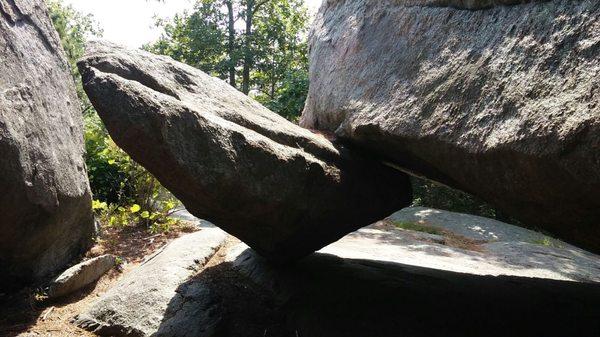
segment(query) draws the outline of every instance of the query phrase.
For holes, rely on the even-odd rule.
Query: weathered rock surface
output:
[[[0,0],[0,234],[0,287],[37,280],[61,269],[88,246],[94,233],[89,184],[83,158],[83,138],[81,113],[72,78],[59,38],[49,18],[44,0]]]
[[[95,43],[89,47],[87,54],[79,64],[86,91],[116,143],[158,178],[165,187],[181,200],[192,214],[210,221],[236,236],[270,259],[282,261],[304,256],[338,239],[347,233],[373,222],[408,204],[411,200],[410,186],[404,174],[334,144],[324,137],[294,125],[223,82],[196,69],[167,58],[140,51],[135,51],[104,43]]]
[[[545,234],[520,227],[489,218],[467,214],[447,211],[425,207],[407,207],[391,215],[387,219],[393,222],[408,223],[415,223],[442,229],[447,230],[453,233],[476,241],[487,242],[541,242],[545,240],[553,241],[558,245],[564,246],[566,248],[584,251],[557,240],[553,240]]]
[[[333,244],[324,248],[319,252],[355,259],[373,259],[421,267],[478,275],[529,277],[582,282],[600,282],[600,256],[596,255],[533,231],[494,220],[476,216],[422,207],[409,207],[393,214],[385,220],[352,233]],[[435,229],[436,234],[431,234],[431,229]],[[417,225],[406,227],[407,223]],[[406,230],[402,228],[416,228],[411,230]]]
[[[140,266],[126,275],[86,311],[75,318],[75,324],[102,336],[211,336],[211,330],[218,321],[214,314],[218,307],[206,286],[200,283],[187,284],[188,279],[199,271],[221,246],[225,242],[226,234],[219,229],[204,229],[197,233],[189,234],[175,240],[150,257]],[[181,321],[188,317],[184,325]]]
[[[90,259],[75,265],[65,271],[49,284],[47,294],[50,299],[61,297],[72,293],[98,280],[99,278],[116,265],[116,257],[112,255],[108,254]]]
[[[541,228],[571,242],[600,252],[600,73],[600,2],[556,0],[509,6],[491,6],[495,3],[513,4],[521,1],[463,1],[327,0],[317,16],[311,35],[310,91],[301,126],[333,131],[344,140],[387,159],[406,170],[477,195],[532,227]]]
[[[239,247],[230,253],[228,259],[239,272],[247,276],[258,285],[271,291],[285,317],[284,323],[293,333],[286,335],[268,334],[276,336],[369,336],[378,337],[403,335],[416,337],[425,336],[569,336],[573,334],[580,336],[596,336],[599,327],[600,309],[597,304],[600,299],[600,285],[510,276],[494,277],[432,269],[380,260],[381,253],[386,254],[386,249],[380,250],[380,244],[385,244],[385,240],[374,240],[365,235],[368,241],[362,242],[363,254],[359,259],[337,243],[328,247],[327,253],[316,253],[290,267],[276,268],[251,250]]]

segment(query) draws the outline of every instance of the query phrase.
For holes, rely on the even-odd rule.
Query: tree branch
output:
[[[268,2],[270,0],[263,0],[265,1],[258,2],[254,7],[253,12],[256,13],[260,7]]]

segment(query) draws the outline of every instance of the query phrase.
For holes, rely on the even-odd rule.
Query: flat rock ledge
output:
[[[589,255],[587,263],[593,260],[595,264],[583,264],[561,258],[574,255],[538,247],[546,256],[543,260],[523,249],[519,262],[496,259],[507,251],[471,252],[427,241],[427,235],[410,231],[382,229],[380,224],[350,234],[341,240],[300,261],[293,266],[281,267],[274,266],[243,244],[231,249],[226,259],[234,269],[251,280],[256,285],[271,292],[274,299],[284,313],[286,325],[291,334],[279,336],[361,336],[482,336],[570,336],[574,333],[579,336],[596,336],[600,325],[600,283],[591,283],[599,280],[598,256]]]
[[[182,331],[189,333],[196,331],[194,335],[201,336],[201,331],[210,332],[213,321],[203,321],[201,317],[211,318],[216,303],[209,297],[208,289],[199,283],[186,284],[189,278],[198,272],[224,243],[227,235],[221,230],[213,228],[186,235],[175,240],[150,257],[140,266],[125,276],[94,304],[74,319],[75,325],[102,336],[183,336]],[[198,317],[192,324],[189,317]],[[184,318],[188,318],[187,324],[181,324]]]
[[[523,277],[593,283],[600,283],[600,256],[593,254],[541,233],[483,217],[423,207],[410,207],[399,211],[382,221],[349,234],[337,242],[322,249],[318,252],[346,258],[375,260],[433,269],[484,276],[500,276]]]

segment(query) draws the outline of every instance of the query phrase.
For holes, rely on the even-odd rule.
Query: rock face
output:
[[[125,276],[85,312],[77,316],[74,323],[101,336],[210,336],[211,326],[217,322],[212,315],[217,309],[209,290],[201,283],[189,284],[185,282],[203,267],[225,241],[227,235],[218,228],[204,230],[178,238],[150,257],[139,267]],[[185,317],[195,317],[184,324],[180,324]]]
[[[99,278],[116,265],[116,257],[112,255],[108,254],[93,258],[78,264],[66,270],[54,280],[51,283],[48,288],[48,297],[52,299],[61,297],[72,293],[98,280]]]
[[[81,113],[72,78],[57,34],[48,16],[43,0],[0,0],[0,234],[0,287],[39,279],[63,267],[90,243],[94,231],[89,184],[83,158],[83,138]]]
[[[496,7],[494,3],[513,4],[524,1],[327,0],[317,16],[311,35],[310,91],[301,126],[333,131],[343,140],[387,159],[403,169],[479,196],[532,227],[541,228],[571,242],[600,252],[600,54],[600,2],[558,0]]]
[[[86,92],[116,143],[158,178],[195,216],[209,220],[247,243],[269,259],[281,261],[297,258],[310,253],[356,229],[388,215],[411,202],[411,192],[406,175],[334,144],[324,137],[294,125],[218,79],[211,77],[196,69],[163,57],[140,51],[134,51],[103,43],[97,43],[90,46],[86,56],[79,64]]]

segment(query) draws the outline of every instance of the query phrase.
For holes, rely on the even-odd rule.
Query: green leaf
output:
[[[137,204],[135,204],[130,207],[130,212],[132,213],[136,213],[140,211],[141,209],[141,207]]]
[[[144,211],[140,214],[141,218],[146,219],[148,219],[150,217],[150,213],[148,211]]]
[[[102,210],[107,208],[107,204],[106,202],[102,202],[98,200],[93,200],[92,203],[92,209],[95,210]]]

